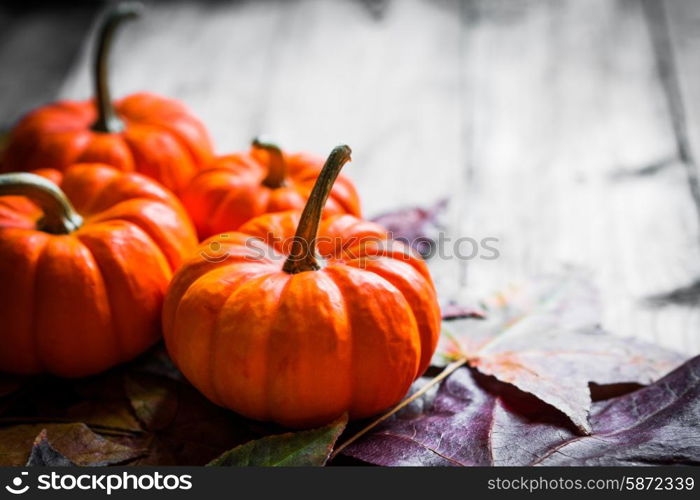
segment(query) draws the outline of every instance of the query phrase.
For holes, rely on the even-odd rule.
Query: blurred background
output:
[[[700,146],[700,4],[697,0],[324,0],[193,1],[147,2],[143,18],[125,26],[117,38],[112,59],[112,90],[115,97],[144,89],[182,100],[207,124],[220,154],[246,148],[252,137],[263,132],[289,150],[305,150],[324,155],[339,142],[352,145],[354,161],[345,172],[357,182],[368,217],[406,206],[430,207],[444,199],[450,201],[442,221],[449,237],[498,238],[499,259],[434,259],[431,264],[446,299],[466,303],[522,280],[574,266],[600,287],[604,326],[617,335],[635,336],[692,354],[700,352],[700,191],[694,154]],[[83,99],[91,96],[89,65],[91,33],[104,2],[24,2],[0,5],[0,126],[6,130],[31,108],[57,98]]]

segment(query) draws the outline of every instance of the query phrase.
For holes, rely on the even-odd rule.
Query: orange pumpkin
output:
[[[25,116],[12,131],[2,165],[4,171],[29,171],[41,168],[65,169],[74,163],[93,162],[107,163],[121,170],[139,172],[155,179],[174,191],[181,189],[201,166],[212,159],[212,149],[207,131],[201,122],[196,118],[179,102],[148,93],[136,93],[112,104],[107,83],[107,55],[115,31],[121,22],[137,15],[139,10],[132,2],[118,5],[106,15],[99,31],[99,41],[95,62],[95,101],[60,101],[37,109]]]
[[[302,214],[290,212],[263,215],[242,226],[238,232],[218,235],[203,243],[197,256],[190,258],[176,274],[167,293],[163,314],[164,335],[169,353],[190,382],[214,402],[254,419],[300,428],[320,425],[348,412],[352,419],[374,415],[401,400],[414,380],[428,367],[439,335],[440,315],[434,287],[425,262],[404,244],[390,240],[384,228],[349,215],[336,215],[321,220],[322,208],[341,167],[349,159],[350,149],[343,145],[335,149],[324,166]]]
[[[219,157],[206,169],[199,172],[181,194],[182,201],[191,216],[201,239],[224,232],[236,230],[247,221],[262,214],[289,210],[302,210],[323,165],[323,159],[305,153],[285,154],[274,144],[262,142],[256,139],[249,152]],[[331,190],[325,209],[325,215],[346,213],[360,217],[360,201],[352,182],[341,175]]]
[[[166,289],[174,271],[197,244],[194,230],[184,210],[175,197],[150,179],[135,173],[126,173],[101,164],[78,164],[64,171],[43,170],[33,173],[12,173],[0,175],[0,335],[0,371],[25,374],[45,372],[71,377],[93,374],[130,359],[144,351],[159,338],[161,308]]]

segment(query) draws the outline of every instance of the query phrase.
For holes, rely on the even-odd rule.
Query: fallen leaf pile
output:
[[[505,295],[499,295],[491,300],[491,306],[484,304],[489,314],[483,321],[464,320],[445,324],[445,331],[436,355],[435,364],[464,359],[481,373],[492,376],[536,397],[561,411],[584,433],[591,430],[588,420],[591,398],[589,385],[606,386],[620,384],[647,384],[656,380],[680,364],[684,360],[680,355],[654,345],[627,338],[621,338],[606,334],[600,327],[600,308],[597,293],[579,273],[572,272],[559,276],[542,278],[524,287],[515,287]]]
[[[47,377],[31,378],[0,400],[0,465],[49,464],[74,463],[80,465],[106,465],[123,464],[146,465],[205,464],[228,449],[274,431],[239,417],[210,403],[183,379],[170,363],[161,347],[136,362],[99,376],[78,380],[63,380]]]
[[[325,464],[333,450],[333,445],[344,430],[347,423],[347,415],[328,425],[321,428],[265,437],[239,446],[223,454],[208,464],[214,466],[315,466]]]
[[[324,465],[338,437],[345,428],[348,419],[341,419],[321,429],[293,433],[273,425],[251,421],[210,403],[184,379],[168,358],[161,345],[135,362],[98,376],[77,380],[63,380],[51,377],[23,378],[5,375],[0,380],[0,466],[39,465],[57,466],[70,465],[93,466],[118,465],[208,465],[293,465]]]
[[[410,246],[424,257],[429,257],[435,250],[436,238],[441,228],[439,219],[447,207],[447,200],[441,200],[429,208],[417,207],[411,207],[385,213],[374,218],[372,220],[388,229],[391,234],[392,239],[402,241]]]
[[[442,384],[433,399],[422,408],[411,408],[347,448],[344,453],[356,459],[376,465],[466,466],[585,465],[700,465],[700,441],[698,433],[700,418],[700,357],[696,357],[654,384],[622,396],[593,404],[590,420],[591,434],[580,433],[565,416],[534,397],[467,367],[457,370]]]

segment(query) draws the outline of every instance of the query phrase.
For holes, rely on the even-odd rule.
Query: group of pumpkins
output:
[[[407,246],[390,240],[385,228],[360,218],[360,203],[353,184],[338,173],[351,156],[348,146],[338,146],[325,161],[306,154],[286,154],[272,144],[255,141],[250,151],[215,158],[205,126],[177,101],[142,92],[112,103],[107,83],[107,53],[118,24],[139,12],[133,3],[114,6],[102,19],[95,59],[95,99],[86,102],[60,101],[29,112],[12,130],[1,164],[0,204],[0,371],[22,374],[49,373],[69,378],[98,373],[141,354],[163,335],[170,356],[188,380],[212,401],[254,419],[300,428],[319,425],[347,412],[352,419],[370,416],[398,402],[428,365],[438,339],[440,315],[433,284],[424,261]]]

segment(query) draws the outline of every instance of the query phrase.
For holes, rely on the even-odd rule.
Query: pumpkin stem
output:
[[[0,196],[23,196],[28,198],[39,206],[43,212],[43,216],[37,225],[40,230],[54,234],[68,234],[78,229],[82,225],[83,219],[75,210],[63,192],[52,182],[45,178],[35,174],[14,172],[0,175]]]
[[[259,138],[254,138],[252,145],[254,148],[264,150],[269,156],[268,174],[263,181],[262,184],[272,189],[276,189],[285,186],[286,182],[286,162],[283,154],[279,146],[271,142],[262,140]]]
[[[342,168],[351,158],[351,149],[344,144],[333,149],[325,163],[317,179],[301,216],[296,232],[290,253],[283,267],[283,271],[292,274],[321,269],[316,259],[316,239],[323,209],[334,183]]]
[[[98,30],[97,48],[95,53],[93,70],[94,80],[94,91],[98,116],[91,128],[94,132],[115,133],[123,131],[124,124],[117,114],[113,106],[108,85],[108,57],[116,29],[126,20],[138,17],[143,7],[139,2],[124,2],[116,5],[104,15]]]

